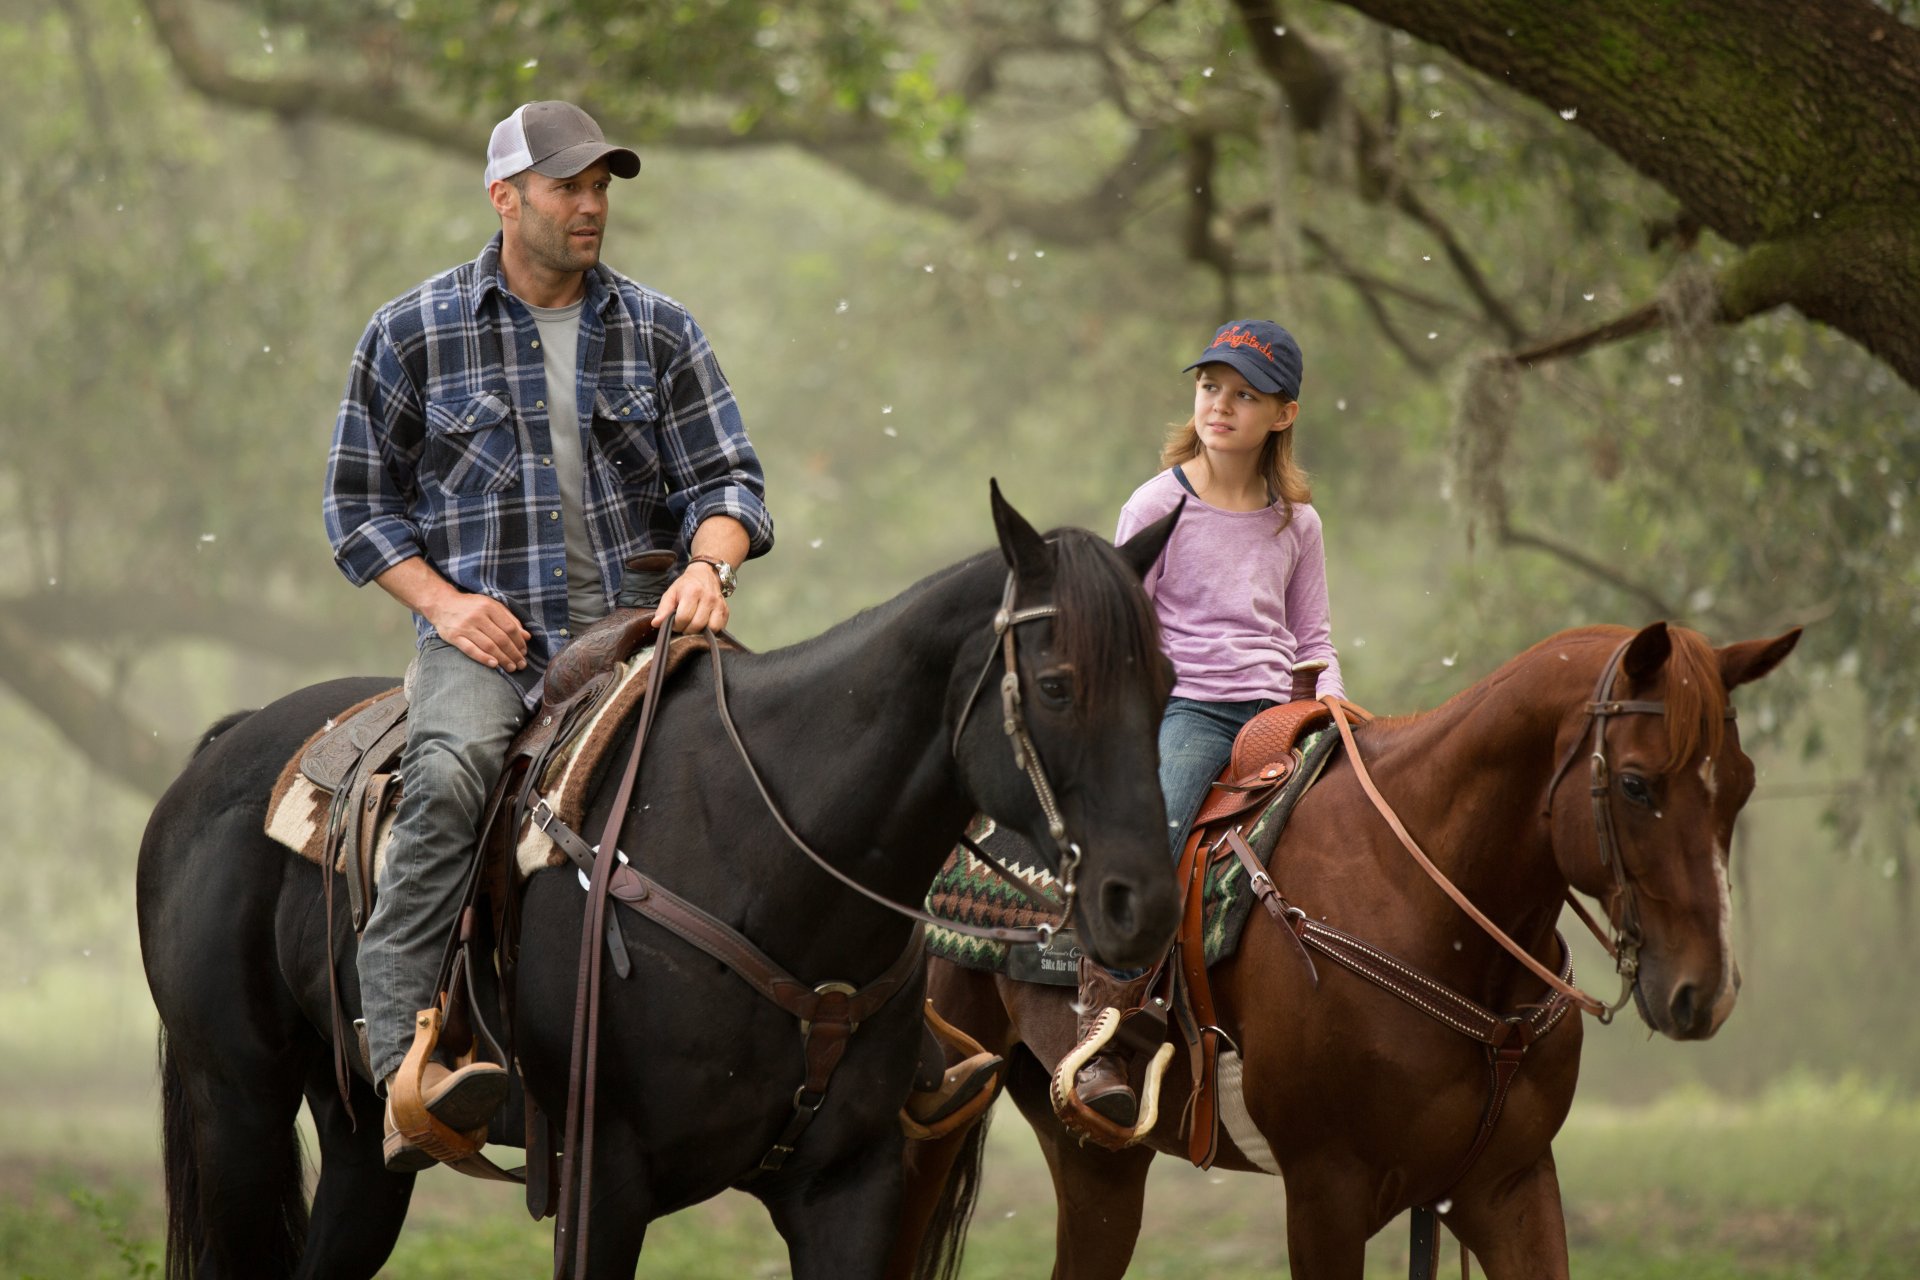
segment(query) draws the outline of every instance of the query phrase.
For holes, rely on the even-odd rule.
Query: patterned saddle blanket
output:
[[[968,925],[1032,927],[1051,917],[962,846],[957,847],[936,878],[925,902],[929,912],[942,919]],[[1203,819],[1216,810],[1225,811],[1208,825],[1238,826],[1259,861],[1267,864],[1294,808],[1341,744],[1337,731],[1322,728],[1300,739],[1291,749],[1292,768],[1284,783],[1257,810],[1237,808],[1218,797],[1203,809]],[[1061,932],[1046,950],[993,942],[938,927],[928,929],[928,952],[968,969],[998,973],[1020,980],[1067,986],[1076,983],[1078,943],[1071,930]],[[1209,967],[1235,953],[1254,901],[1240,860],[1229,856],[1212,861],[1207,869],[1203,924],[1206,960]],[[981,847],[1041,893],[1057,900],[1056,880],[1023,838],[982,816],[967,832]]]

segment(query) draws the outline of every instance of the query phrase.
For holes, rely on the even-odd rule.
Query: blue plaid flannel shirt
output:
[[[503,601],[531,633],[527,668],[509,676],[531,703],[549,658],[569,639],[565,546],[537,326],[523,304],[507,292],[500,273],[498,233],[476,259],[424,283],[376,312],[355,351],[328,462],[323,516],[336,561],[348,580],[359,586],[417,555],[457,587]],[[730,515],[748,530],[752,557],[768,551],[774,539],[761,468],[728,385],[703,332],[683,306],[600,265],[587,273],[578,346],[576,396],[586,488],[584,511],[606,601],[613,604],[627,559],[647,550],[672,549],[684,557],[697,525],[712,515]],[[421,641],[433,633],[425,618],[415,618]]]

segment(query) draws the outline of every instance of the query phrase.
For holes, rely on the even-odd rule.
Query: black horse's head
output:
[[[996,634],[983,678],[973,669],[956,670],[953,706],[966,719],[954,746],[965,786],[984,812],[1018,832],[1049,862],[1077,860],[1075,925],[1094,958],[1112,967],[1139,966],[1159,958],[1174,930],[1177,906],[1157,764],[1158,729],[1172,680],[1141,578],[1159,556],[1179,514],[1177,510],[1116,548],[1085,530],[1067,528],[1042,536],[992,487],[993,514],[1011,589],[1004,630],[1013,637],[1010,647]],[[1028,739],[1040,776],[1022,765]],[[1005,680],[1009,652],[1017,682],[1010,691]]]

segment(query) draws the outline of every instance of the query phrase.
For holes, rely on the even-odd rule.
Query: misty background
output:
[[[1742,741],[1761,771],[1733,853],[1741,1006],[1712,1043],[1651,1042],[1634,1019],[1588,1036],[1580,1103],[1648,1104],[1684,1088],[1749,1099],[1784,1081],[1851,1081],[1909,1099],[1920,1079],[1912,923],[1920,607],[1920,405],[1905,354],[1871,320],[1812,322],[1795,305],[1738,307],[1731,284],[1758,254],[1581,124],[1606,108],[1511,90],[1437,46],[1333,4],[899,4],[515,5],[478,17],[438,4],[9,0],[0,26],[0,668],[0,867],[0,1122],[27,1169],[0,1181],[22,1197],[54,1166],[138,1180],[158,1129],[150,1087],[153,1020],[139,967],[131,878],[144,816],[207,722],[329,676],[403,669],[413,630],[402,608],[339,577],[319,523],[321,474],[350,351],[378,304],[477,253],[497,225],[480,183],[486,129],[523,99],[580,95],[645,167],[614,187],[605,261],[688,305],[714,343],[765,467],[778,545],[743,570],[731,630],[758,649],[807,637],[991,542],[988,478],[1037,524],[1110,531],[1124,497],[1155,470],[1163,432],[1191,410],[1186,364],[1226,319],[1269,316],[1294,331],[1306,355],[1297,444],[1325,522],[1335,635],[1352,698],[1379,714],[1431,707],[1554,630],[1670,617],[1724,642],[1808,627],[1782,671],[1737,695]],[[1309,121],[1301,57],[1340,83]],[[1576,937],[1583,986],[1611,994],[1607,965]],[[1908,5],[1852,6],[1885,14],[1902,57],[1915,21]],[[1888,124],[1891,165],[1916,123]]]

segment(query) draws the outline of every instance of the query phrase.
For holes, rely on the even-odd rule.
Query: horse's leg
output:
[[[1290,1273],[1294,1280],[1360,1280],[1365,1268],[1365,1247],[1371,1228],[1368,1218],[1373,1202],[1368,1182],[1362,1177],[1343,1177],[1333,1171],[1288,1167],[1286,1182],[1287,1236]]]
[[[359,1076],[352,1077],[354,1121],[350,1122],[326,1056],[321,1054],[310,1071],[305,1095],[317,1129],[320,1149],[320,1174],[311,1210],[307,1245],[297,1276],[324,1280],[375,1276],[391,1253],[406,1215],[416,1175],[387,1172],[382,1159],[382,1102]]]
[[[1148,1169],[1156,1153],[1142,1144],[1115,1153],[1081,1141],[1060,1124],[1047,1097],[1048,1075],[1031,1053],[1020,1049],[1009,1064],[1007,1088],[1035,1132],[1053,1178],[1057,1205],[1055,1280],[1118,1280],[1126,1271],[1138,1238]]]
[[[637,1134],[628,1122],[617,1114],[609,1115],[607,1075],[602,1074],[595,1126],[591,1199],[588,1209],[589,1248],[586,1268],[575,1280],[632,1280],[654,1212],[653,1201]],[[575,1246],[556,1229],[556,1244],[572,1258]]]
[[[1478,1258],[1490,1280],[1521,1277],[1563,1280],[1569,1275],[1569,1260],[1562,1203],[1554,1160],[1549,1152],[1534,1164],[1484,1189],[1476,1188],[1455,1197],[1455,1205],[1443,1221]]]
[[[791,1194],[777,1189],[761,1196],[774,1225],[788,1244],[792,1280],[881,1280],[899,1221],[901,1152],[897,1141],[884,1141],[822,1175],[796,1180]]]

